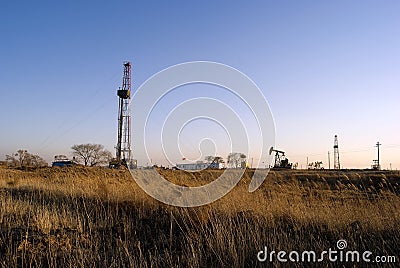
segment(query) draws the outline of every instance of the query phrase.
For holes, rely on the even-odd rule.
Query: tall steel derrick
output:
[[[131,94],[131,62],[124,62],[124,68],[122,86],[117,91],[117,96],[119,97],[118,120],[118,133],[116,149],[116,158],[110,162],[110,167],[118,167],[122,165],[127,166],[131,165],[136,163],[132,163],[131,140],[131,123],[130,110],[129,106]]]
[[[339,169],[341,168],[340,165],[339,153],[338,138],[336,134],[334,137],[334,147],[333,145],[334,151],[334,169]]]
[[[124,62],[124,70],[122,87],[117,92],[119,99],[118,125],[118,137],[116,155],[116,159],[119,161],[124,161],[129,162],[131,159],[131,141],[130,122],[130,118],[129,103],[131,91],[131,62]]]

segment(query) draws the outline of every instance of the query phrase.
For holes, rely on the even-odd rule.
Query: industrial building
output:
[[[212,169],[218,169],[222,168],[221,164],[219,163],[214,162],[210,163],[207,163],[200,161],[195,163],[190,163],[176,164],[176,166],[178,169],[185,170],[195,170]]]

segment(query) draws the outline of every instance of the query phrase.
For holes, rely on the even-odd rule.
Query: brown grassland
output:
[[[348,250],[372,251],[374,255],[397,255],[397,263],[387,264],[387,267],[396,267],[399,261],[400,235],[400,173],[396,171],[329,171],[299,170],[271,171],[261,187],[253,193],[247,192],[253,171],[247,170],[238,185],[223,198],[209,205],[195,208],[178,208],[163,204],[150,197],[139,188],[127,170],[112,170],[105,168],[46,168],[28,171],[0,168],[0,267],[232,267],[285,266],[277,261],[261,263],[257,259],[257,252],[267,247],[269,251],[313,250],[317,252],[336,248],[336,240],[346,239]],[[161,170],[163,176],[176,183],[186,185],[199,185],[215,180],[222,171],[212,169],[192,174],[181,171]],[[333,264],[325,259],[323,266],[352,266],[355,264],[337,263]],[[301,263],[290,263],[286,266],[301,266]]]

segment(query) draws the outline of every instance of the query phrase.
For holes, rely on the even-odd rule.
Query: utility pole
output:
[[[306,169],[308,169],[308,158],[307,156]]]
[[[328,151],[328,169],[330,169],[330,151]]]

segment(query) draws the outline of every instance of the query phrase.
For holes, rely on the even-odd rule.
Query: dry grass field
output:
[[[271,171],[262,186],[252,194],[247,191],[253,171],[247,170],[239,184],[226,196],[212,204],[196,208],[178,208],[163,204],[150,197],[139,188],[127,170],[112,170],[105,168],[46,168],[30,171],[14,170],[0,167],[0,267],[236,267],[279,266],[283,263],[262,263],[257,260],[257,253],[266,247],[270,250],[300,251],[309,250],[321,251],[336,247],[336,240],[346,239],[349,249],[361,251],[368,250],[380,255],[395,255],[399,263],[400,234],[400,173],[396,171],[326,171],[301,170]],[[176,183],[186,185],[200,185],[216,179],[221,171],[208,170],[197,173],[187,173],[182,171],[162,170],[163,176]],[[331,263],[324,261],[323,266],[342,266],[346,263]],[[146,171],[138,171],[138,176],[146,176]],[[289,263],[289,266],[301,266],[301,263]],[[386,267],[396,267],[398,263],[391,263]]]

